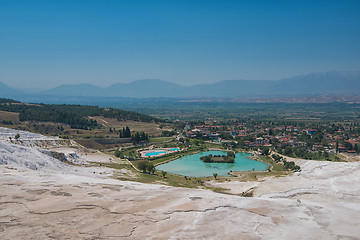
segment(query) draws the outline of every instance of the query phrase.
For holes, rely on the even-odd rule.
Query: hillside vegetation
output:
[[[101,116],[109,118],[115,118],[119,120],[129,120],[145,122],[161,122],[162,120],[146,115],[124,110],[109,108],[102,108],[95,106],[73,105],[69,105],[61,104],[63,105],[47,104],[28,104],[22,103],[9,99],[0,99],[0,110],[5,111],[19,113],[19,121],[31,121],[52,122],[68,124],[72,128],[81,129],[85,129],[97,126],[98,124],[94,119],[86,119],[86,117],[93,116]]]
[[[4,98],[0,98],[0,103],[19,103],[21,102],[12,99]]]

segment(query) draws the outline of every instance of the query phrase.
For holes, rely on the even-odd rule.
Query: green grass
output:
[[[196,187],[202,186],[203,180],[204,178],[191,178],[173,174],[167,173],[165,177],[162,178],[161,171],[157,171],[153,174],[139,172],[132,168],[132,166],[128,164],[110,163],[101,163],[101,167],[102,166],[115,169],[126,169],[130,170],[134,173],[135,177],[130,176],[118,178],[119,180],[134,181],[144,183],[161,183],[172,186],[177,187],[198,188]],[[100,163],[95,163],[94,161],[93,165],[100,165]]]
[[[209,143],[205,142],[204,145],[206,148],[213,148],[224,149],[225,151],[226,147],[225,149],[221,144],[217,144]]]
[[[336,155],[334,154],[329,154],[329,156],[327,160],[324,156],[322,156],[319,158],[313,158],[307,160],[320,161],[326,161],[341,162],[345,162],[345,161]],[[306,159],[304,158],[293,155],[289,156],[283,155],[286,159],[286,157],[290,157],[298,159]]]
[[[154,143],[158,143],[167,142],[173,140],[173,137],[157,137],[155,138],[151,137],[150,140],[150,142]]]
[[[95,162],[91,162],[92,164],[97,165],[98,165],[110,168],[119,169],[127,169],[132,171],[134,170],[130,164],[118,163],[103,163]]]
[[[271,157],[267,156],[260,156],[261,161],[262,161],[267,164],[271,166],[272,166],[272,170],[270,171],[275,172],[283,172],[285,173],[283,169],[283,165],[279,163],[276,163]]]
[[[199,178],[186,178],[183,176],[167,173],[165,177],[161,177],[161,171],[157,171],[152,175],[145,173],[140,173],[138,181],[140,182],[147,183],[157,183],[162,182],[170,186],[179,187],[196,188],[203,185],[198,182]]]

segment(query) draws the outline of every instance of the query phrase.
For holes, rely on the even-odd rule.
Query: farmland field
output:
[[[123,121],[119,121],[115,118],[106,118],[98,116],[90,117],[93,119],[97,121],[97,122],[105,127],[109,127],[114,128],[117,130],[128,127],[133,131],[138,132],[144,132],[150,135],[151,136],[157,136],[161,135],[163,131],[167,130],[171,131],[173,129],[161,128],[160,129],[160,125],[156,123],[146,122],[130,121],[132,120]]]
[[[4,120],[6,121],[10,121],[14,122],[19,121],[19,113],[8,112],[4,111],[0,111],[0,121]]]

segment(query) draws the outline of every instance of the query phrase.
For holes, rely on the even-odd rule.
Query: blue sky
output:
[[[30,1],[0,0],[0,81],[14,87],[35,88],[45,88],[67,83],[89,83],[100,86],[106,86],[118,82],[128,82],[141,79],[160,79],[187,85],[198,83],[209,83],[227,79],[277,79],[314,72],[341,70],[360,70],[360,1],[354,0],[281,1],[181,0],[151,0],[146,1],[130,0],[76,0],[36,0]]]

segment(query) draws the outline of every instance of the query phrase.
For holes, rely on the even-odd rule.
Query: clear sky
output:
[[[360,0],[310,0],[263,1],[257,0],[240,1],[222,0],[84,0],[0,0],[0,81],[14,87],[41,88],[53,87],[65,83],[89,83],[100,86],[106,86],[118,82],[128,82],[141,79],[160,79],[187,85],[198,83],[209,83],[227,79],[277,79],[314,72],[338,70],[360,70]]]

